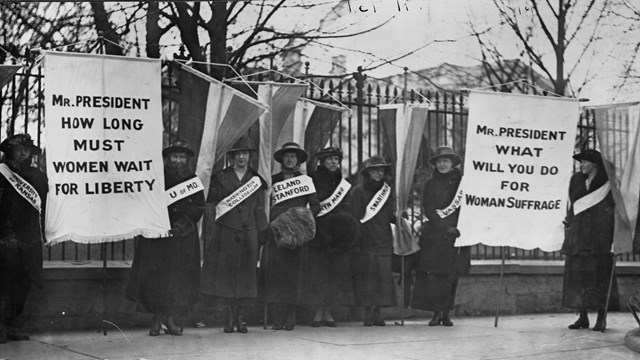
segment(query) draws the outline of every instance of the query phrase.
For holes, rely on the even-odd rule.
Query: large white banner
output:
[[[562,222],[566,213],[569,181],[573,171],[573,153],[579,110],[578,100],[572,99],[489,92],[471,91],[469,98],[469,115],[462,187],[464,195],[458,226],[462,236],[456,241],[456,247],[480,243],[493,246],[507,246],[529,249],[539,248],[545,251],[559,250],[565,237]]]
[[[86,243],[96,243],[121,240],[140,235],[147,237],[168,236],[169,224],[163,172],[162,147],[161,66],[159,60],[97,55],[58,53],[51,52],[45,55],[46,149],[47,171],[49,186],[46,208],[45,235],[52,244],[68,240]]]

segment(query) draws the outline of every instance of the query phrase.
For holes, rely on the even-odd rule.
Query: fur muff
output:
[[[295,207],[287,210],[271,222],[275,244],[279,247],[291,249],[304,245],[313,239],[315,235],[315,221],[312,212],[307,208],[299,207]]]
[[[353,245],[357,243],[358,228],[359,224],[357,219],[351,214],[345,211],[340,211],[335,214],[333,214],[329,220],[331,224],[328,230],[331,240],[329,247],[335,250],[342,251],[350,249]]]

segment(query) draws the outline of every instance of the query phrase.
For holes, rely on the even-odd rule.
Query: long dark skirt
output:
[[[277,247],[272,240],[266,245],[266,253],[262,253],[266,258],[265,264],[260,270],[260,277],[259,282],[262,283],[261,296],[262,300],[268,303],[274,303],[294,305],[300,305],[302,277],[307,257],[308,247],[304,246],[293,249],[288,249]]]
[[[32,282],[30,277],[22,262],[9,268],[0,266],[0,324],[11,325],[11,323],[18,315],[22,314],[31,288]]]
[[[567,255],[565,263],[564,274],[563,299],[562,304],[564,307],[576,309],[597,309],[604,308],[606,303],[607,293],[612,270],[613,258],[611,254],[598,254],[589,256],[571,255]],[[609,310],[617,310],[619,305],[617,281],[614,273],[611,296],[609,303]]]
[[[322,248],[309,248],[308,264],[304,273],[302,288],[302,297],[301,301],[306,304],[317,306],[351,305],[355,305],[355,300],[353,280],[351,269],[351,254],[347,253],[334,253]]]
[[[187,236],[153,239],[138,237],[129,281],[126,292],[126,298],[138,303],[141,311],[158,314],[185,315],[192,307],[198,298],[200,275],[200,258],[199,243],[196,233]]]
[[[417,309],[431,311],[444,311],[453,309],[458,282],[458,278],[457,274],[447,275],[432,274],[420,271],[417,271],[412,302],[412,308]]]
[[[397,306],[395,287],[393,281],[391,267],[391,255],[377,255],[365,253],[357,253],[353,262],[354,282],[354,286],[357,305],[367,307],[371,306],[382,307]]]

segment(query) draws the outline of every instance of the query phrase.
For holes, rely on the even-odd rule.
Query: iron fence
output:
[[[305,96],[310,99],[327,103],[344,105],[352,110],[348,116],[341,118],[330,140],[330,145],[342,148],[345,155],[343,164],[346,173],[354,178],[358,168],[364,160],[376,154],[385,155],[385,142],[378,114],[378,105],[405,102],[416,103],[431,102],[433,108],[429,112],[415,174],[414,187],[407,212],[416,232],[419,227],[420,190],[433,171],[426,162],[438,146],[445,145],[451,146],[464,158],[468,111],[465,94],[458,92],[424,91],[413,90],[403,93],[402,88],[390,83],[365,77],[360,71],[351,76],[336,78],[305,76],[301,77],[310,84]],[[27,132],[35,139],[38,146],[42,146],[46,137],[44,114],[43,75],[40,68],[27,67],[17,73],[9,84],[0,90],[0,141],[9,134]],[[58,260],[82,262],[96,260],[132,260],[134,244],[133,239],[108,244],[106,254],[100,244],[91,245],[68,242],[45,248],[44,259],[54,261]],[[168,62],[163,65],[163,109],[164,141],[168,143],[179,136],[178,119],[180,97],[179,88],[172,63]],[[472,259],[502,259],[503,253],[508,260],[560,260],[564,257],[559,252],[546,252],[539,250],[525,250],[517,248],[476,245],[472,247]],[[577,147],[587,143],[595,147],[595,119],[592,111],[583,110],[578,125]],[[260,74],[250,79],[254,81],[294,82],[290,77]],[[636,261],[640,259],[637,254],[624,254],[622,261]],[[38,165],[44,170],[44,159],[37,159]]]

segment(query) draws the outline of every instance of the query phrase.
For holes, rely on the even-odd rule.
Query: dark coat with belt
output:
[[[261,178],[262,187],[218,219],[215,223],[214,235],[206,252],[202,272],[201,290],[204,294],[227,298],[257,298],[257,273],[256,268],[259,255],[259,247],[258,236],[260,232],[268,228],[268,224],[264,207],[266,185]],[[232,166],[212,176],[207,202],[211,202],[215,206],[222,200],[259,174],[250,168],[239,180]]]
[[[561,250],[563,254],[575,255],[610,254],[613,240],[614,222],[614,214],[615,206],[611,192],[608,193],[604,200],[590,208],[576,215],[574,214],[573,205],[578,199],[594,191],[604,184],[608,179],[605,171],[602,169],[597,172],[588,190],[586,187],[586,176],[580,172],[576,173],[571,177],[569,189],[569,198],[571,205],[568,210],[565,222],[568,226],[564,242]]]
[[[422,203],[424,215],[430,220],[424,224],[421,231],[420,244],[421,248],[419,258],[418,270],[423,272],[442,275],[468,274],[470,266],[470,247],[454,248],[456,237],[447,232],[450,227],[456,228],[460,212],[459,208],[443,219],[437,214],[437,210],[447,208],[454,198],[460,184],[462,175],[458,169],[454,168],[450,172],[443,174],[435,170],[432,178],[427,181],[423,188]]]
[[[287,249],[276,246],[274,241],[270,241],[266,246],[266,260],[265,269],[262,269],[265,283],[264,298],[266,302],[275,303],[296,304],[300,303],[302,277],[303,267],[306,263],[308,245],[291,249]],[[270,212],[270,220],[272,221],[291,207],[309,207],[314,217],[319,213],[320,207],[317,194],[313,194],[296,197],[282,202],[272,206]],[[285,179],[282,172],[272,176],[272,184],[275,184]],[[293,173],[293,177],[303,174],[297,171]]]
[[[18,193],[4,176],[0,175],[0,253],[0,307],[0,327],[4,318],[11,319],[23,312],[25,303],[32,284],[39,288],[43,287],[42,229],[41,225],[44,218],[44,214],[47,186],[47,178],[40,170],[23,163],[9,165],[11,170],[35,188],[40,196],[42,213],[38,212],[33,206]],[[10,239],[16,242],[12,245],[7,245]]]
[[[144,311],[156,314],[167,314],[184,315],[195,303],[199,295],[200,272],[200,249],[197,225],[204,211],[204,193],[200,191],[175,202],[168,206],[170,224],[175,233],[167,238],[150,239],[142,237],[137,238],[133,262],[126,294],[127,298],[138,303]],[[165,166],[165,190],[196,177],[193,173],[181,175]]]

